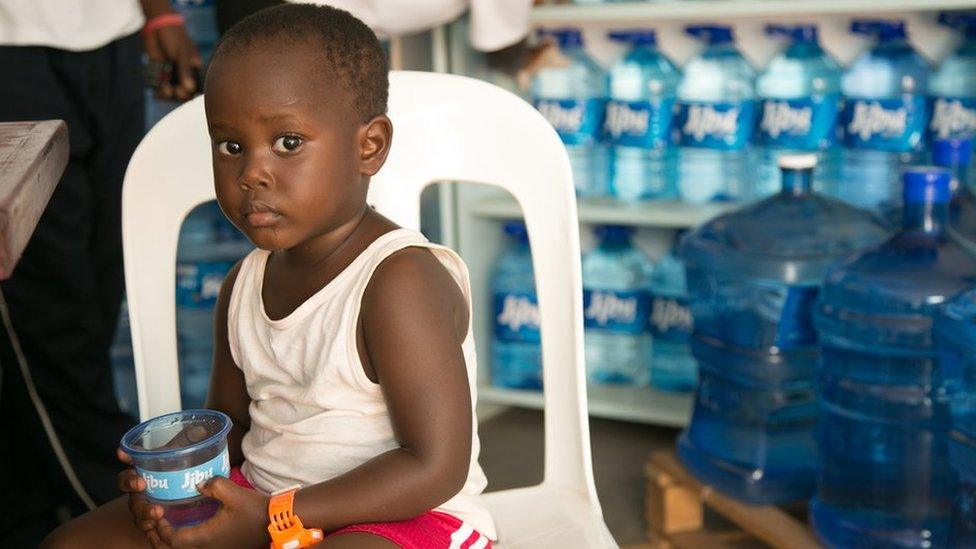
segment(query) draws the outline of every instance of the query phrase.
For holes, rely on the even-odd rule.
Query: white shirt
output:
[[[139,30],[144,25],[144,17],[139,0],[0,0],[0,45],[44,46],[73,51],[93,50]]]
[[[331,5],[345,10],[362,20],[380,36],[398,36],[421,32],[454,20],[470,7],[471,12],[469,33],[472,46],[479,51],[495,51],[514,44],[526,37],[530,28],[531,0],[314,0],[311,3]],[[299,3],[306,0],[291,0]]]
[[[455,252],[431,243],[419,233],[401,228],[378,237],[348,267],[285,318],[272,320],[266,314],[261,293],[269,251],[255,250],[243,260],[231,294],[228,310],[228,342],[235,364],[242,370],[249,398],[250,428],[241,442],[245,460],[241,471],[255,487],[267,494],[293,485],[309,486],[337,477],[379,455],[398,447],[387,404],[380,386],[368,378],[359,357],[356,334],[362,297],[373,273],[385,258],[406,247],[427,247],[452,275],[470,305],[471,296],[467,269]],[[495,539],[494,522],[479,496],[488,482],[477,460],[480,449],[476,418],[472,418],[472,449],[467,480],[459,493],[435,509],[454,516],[489,538]],[[476,352],[471,328],[461,346],[469,378],[473,410],[476,402]]]

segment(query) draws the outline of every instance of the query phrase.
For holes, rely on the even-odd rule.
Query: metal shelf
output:
[[[866,15],[874,13],[917,12],[976,8],[976,0],[653,0],[644,2],[609,3],[585,5],[561,4],[544,5],[534,8],[531,20],[537,24],[603,22],[610,23],[679,20],[714,20],[722,18],[827,15]]]
[[[607,386],[592,386],[588,386],[588,407],[590,416],[672,427],[684,427],[689,423],[694,396],[690,393],[669,393],[647,387]],[[479,401],[535,409],[543,409],[543,393],[535,391],[505,389],[482,383],[478,388]]]
[[[648,202],[635,205],[621,203],[609,200],[582,200],[578,201],[578,215],[580,222],[588,224],[609,224],[665,228],[688,228],[696,226],[718,215],[736,207],[734,203],[713,203],[697,204],[674,201]],[[470,206],[470,212],[477,217],[496,219],[521,219],[521,208],[511,196],[498,196],[479,200]]]

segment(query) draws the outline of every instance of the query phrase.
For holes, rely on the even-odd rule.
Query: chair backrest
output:
[[[509,191],[522,207],[530,239],[541,319],[545,397],[545,483],[576,492],[599,510],[592,474],[584,376],[581,265],[576,203],[569,161],[562,143],[548,122],[532,107],[513,94],[483,81],[453,75],[395,71],[390,74],[390,116],[394,125],[393,147],[384,169],[372,181],[368,200],[381,212],[406,228],[419,229],[420,192],[431,183],[454,181],[494,184]],[[129,164],[123,194],[123,234],[126,280],[141,419],[180,409],[175,316],[175,267],[177,242],[182,221],[195,206],[214,198],[210,145],[201,96],[183,105],[157,124],[138,147]]]

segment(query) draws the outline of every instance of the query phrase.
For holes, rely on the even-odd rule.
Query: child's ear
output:
[[[360,174],[368,176],[373,176],[379,171],[385,162],[391,145],[393,129],[390,119],[384,115],[375,117],[360,128],[359,136],[360,152]]]

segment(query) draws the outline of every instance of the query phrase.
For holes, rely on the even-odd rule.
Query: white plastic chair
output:
[[[393,147],[385,167],[372,182],[368,199],[378,210],[406,228],[419,229],[420,191],[432,182],[455,181],[495,184],[509,191],[522,206],[532,247],[538,297],[541,312],[545,395],[545,474],[541,485],[487,494],[484,498],[496,520],[501,548],[588,547],[616,547],[602,518],[592,474],[584,374],[580,253],[576,204],[569,161],[562,143],[547,121],[519,97],[485,82],[454,75],[397,71],[390,74],[390,116],[394,125]],[[196,205],[214,198],[210,149],[202,98],[197,98],[174,111],[154,127],[132,156],[126,175],[123,197],[123,235],[127,291],[141,419],[180,409],[175,318],[175,264],[178,234],[183,219]]]

